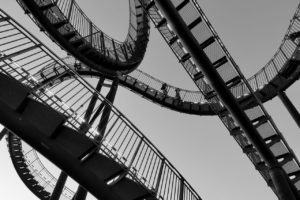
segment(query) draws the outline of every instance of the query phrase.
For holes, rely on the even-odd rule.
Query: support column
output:
[[[79,130],[81,134],[86,134],[87,130],[88,132],[89,127],[88,125],[93,112],[96,104],[98,100],[98,94],[95,92],[92,97],[90,101],[86,111],[84,117],[85,122],[84,122],[80,125]],[[101,90],[105,80],[105,78],[101,76],[98,82],[96,87],[96,91],[101,92]]]
[[[83,187],[79,185],[77,191],[72,200],[85,200],[87,196],[87,190],[83,188]]]
[[[278,96],[286,108],[297,124],[300,129],[300,115],[298,111],[286,94],[284,91],[279,91],[278,94]]]
[[[296,200],[295,196],[287,183],[287,178],[283,173],[283,169],[279,166],[278,162],[257,131],[244,111],[242,110],[237,101],[227,87],[225,83],[214,67],[211,62],[198,43],[196,39],[188,28],[184,21],[170,0],[155,0],[155,2],[168,20],[168,21],[172,26],[172,28],[176,33],[184,44],[187,49],[192,56],[194,60],[201,69],[204,74],[211,84],[211,85],[218,95],[219,97],[243,130],[251,142],[262,157],[270,169],[278,167],[278,171],[281,171],[281,173],[272,173],[273,177],[272,180],[276,188],[278,194],[285,194],[280,196],[280,200]]]
[[[50,200],[59,200],[59,199],[61,195],[67,179],[68,177],[68,175],[64,172],[62,171],[55,186],[54,190],[50,198]]]
[[[99,136],[97,138],[98,141],[101,141],[105,133],[107,124],[108,122],[111,111],[111,107],[109,105],[105,105],[100,121],[98,127]],[[106,99],[112,103],[113,103],[115,98],[119,82],[118,83],[118,79],[115,79],[112,84],[112,86],[109,92],[106,97]]]

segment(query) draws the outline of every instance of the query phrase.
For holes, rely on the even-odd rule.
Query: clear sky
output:
[[[204,200],[251,200],[255,199],[272,200],[277,199],[273,193],[234,140],[217,117],[202,116],[194,116],[175,112],[156,105],[120,87],[116,100],[116,105],[165,155],[177,168],[190,183]],[[299,2],[298,0],[210,0],[197,0],[225,44],[231,54],[247,77],[251,76],[269,60],[278,48],[280,43]],[[176,86],[186,88],[195,88],[183,69],[155,29],[152,29],[149,45],[145,58],[140,67],[144,71]],[[122,40],[126,35],[128,27],[128,2],[124,0],[78,0],[83,9],[92,20],[109,35]],[[0,175],[1,199],[35,199],[26,188],[13,170],[4,140],[0,144],[0,156],[2,157]],[[266,103],[266,107],[290,145],[297,155],[300,156],[300,134],[299,129],[282,105],[278,98],[274,98],[271,102]],[[19,7],[15,1],[9,0],[0,0],[1,8],[8,13],[62,56],[66,55],[41,33]],[[287,90],[288,95],[300,111],[300,97],[299,93],[300,85],[297,83]]]

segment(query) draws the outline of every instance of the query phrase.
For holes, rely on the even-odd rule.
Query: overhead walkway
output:
[[[117,72],[125,74],[130,72],[135,69],[139,65],[143,58],[146,50],[149,34],[149,21],[142,8],[138,0],[129,0],[130,8],[130,17],[128,34],[124,42],[120,42],[108,36],[91,21],[74,0],[60,0],[56,1],[50,0],[38,0],[34,1],[17,1],[25,11],[34,21],[48,36],[63,48],[82,62],[107,76],[116,76]]]
[[[9,139],[14,148],[11,152],[18,173],[27,186],[41,199],[58,199],[63,191],[64,174],[69,175],[98,199],[121,200],[145,199],[149,200],[160,199],[196,200],[201,199],[195,191],[175,168],[162,154],[133,124],[90,84],[68,66],[38,40],[24,29],[1,9],[0,14],[0,41],[1,45],[0,70],[0,122],[7,128],[59,167],[63,172],[59,180],[50,179],[46,168],[28,168],[33,166],[34,160],[29,163],[25,160],[35,159],[30,154],[24,155],[18,140],[14,138]],[[38,72],[54,62],[58,65],[57,72],[62,71],[71,74],[73,78],[60,84],[51,85],[51,81],[43,85],[43,76]],[[107,119],[107,125],[101,125],[103,119]],[[71,199],[70,193],[63,198]],[[53,80],[61,78],[64,73],[57,77]],[[108,108],[109,112],[105,112]]]

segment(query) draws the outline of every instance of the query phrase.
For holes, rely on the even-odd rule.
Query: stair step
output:
[[[102,179],[100,180],[106,181],[111,178],[125,171],[125,169],[120,166],[117,162],[105,156],[98,153],[95,153],[89,157],[82,165],[88,170],[94,173],[97,178],[98,179]]]
[[[256,152],[256,150],[253,146],[252,144],[248,145],[247,146],[243,148],[243,152],[246,154],[252,153]]]
[[[213,65],[216,69],[217,68],[221,66],[227,62],[228,62],[228,60],[226,56],[223,57],[214,62]]]
[[[68,33],[63,35],[63,36],[66,40],[70,40],[71,39],[77,35],[75,31],[70,31],[72,32],[68,32]]]
[[[188,25],[188,28],[191,30],[192,29],[200,23],[202,22],[202,18],[200,17],[199,17],[196,19]]]
[[[89,138],[82,134],[80,134],[74,130],[68,127],[64,126],[62,126],[59,130],[55,135],[56,135],[55,139],[59,145],[60,145],[68,152],[75,157],[78,158],[85,154],[91,149],[96,146],[94,144]]]
[[[276,157],[276,158],[281,166],[282,166],[294,159],[292,155],[289,153],[285,153],[287,154],[283,154],[281,155]]]
[[[286,64],[286,65],[285,69],[281,75],[285,78],[288,79],[289,77],[293,77],[292,76],[297,69],[300,63],[300,61],[298,60],[294,60],[293,59],[289,60]]]
[[[183,63],[192,57],[191,56],[189,53],[187,53],[181,57],[180,62]]]
[[[72,41],[71,44],[73,47],[77,48],[82,45],[84,44],[84,43],[83,39],[77,39],[79,40]]]
[[[254,126],[257,127],[267,122],[268,118],[264,115],[263,115],[261,116],[260,116],[252,120],[251,121]]]
[[[171,45],[175,43],[178,39],[178,36],[175,35],[175,36],[171,38],[168,42],[169,45]]]
[[[215,38],[212,36],[210,37],[202,43],[200,44],[200,48],[203,49],[204,49],[215,41]]]
[[[29,99],[27,103],[23,113],[22,112],[22,117],[31,122],[36,128],[47,136],[50,137],[54,134],[55,134],[56,130],[65,122],[66,118],[60,113],[59,113],[52,108],[42,103],[36,101],[32,99]]]
[[[265,163],[266,162],[261,162],[256,165],[255,166],[256,170],[261,171],[269,170],[268,169],[268,168]]]
[[[238,99],[238,103],[243,107],[248,107],[252,104],[255,103],[255,100],[253,96],[252,95],[248,95],[244,97],[240,97],[242,98]]]
[[[93,48],[89,45],[84,45],[78,48],[78,52],[79,52],[86,55],[86,54],[91,53],[89,52],[93,50]]]
[[[166,18],[162,18],[161,21],[159,21],[155,27],[155,28],[159,28],[167,23],[167,22]]]
[[[149,191],[144,188],[138,183],[126,177],[125,177],[119,181],[119,182],[112,186],[112,191],[120,197],[120,200],[126,200],[141,199],[150,200],[154,199],[149,192]]]
[[[68,21],[66,20],[62,20],[64,21],[58,22],[52,25],[56,28],[57,29],[58,29],[62,27],[67,24],[68,24]]]
[[[266,142],[268,147],[270,147],[277,143],[281,141],[281,137],[278,135],[272,135],[272,136],[265,138],[264,141]]]
[[[24,86],[16,80],[7,76],[2,73],[0,73],[0,101],[1,101],[7,105],[12,109],[16,111],[21,110],[25,104],[26,98],[29,94],[30,89]]]
[[[181,2],[176,8],[177,11],[181,10],[181,9],[189,3],[189,0],[185,0]]]
[[[155,4],[154,0],[153,0],[146,6],[146,10],[149,10],[152,6],[156,5]]]
[[[239,84],[240,82],[241,84],[241,78],[238,76],[234,77],[234,78],[230,80],[225,83],[229,89],[230,88],[231,88]]]
[[[55,4],[57,3],[50,3],[46,5],[40,7],[40,10],[43,11],[47,10],[57,5]]]
[[[198,81],[200,79],[204,77],[204,73],[203,75],[202,71],[199,72],[194,75],[194,81]]]

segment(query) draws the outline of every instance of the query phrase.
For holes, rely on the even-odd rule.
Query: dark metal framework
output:
[[[261,102],[267,101],[288,87],[300,76],[298,47],[299,29],[299,7],[291,22],[287,33],[278,51],[267,65],[250,79],[246,80],[195,0],[130,0],[131,14],[130,26],[127,39],[122,43],[107,36],[88,19],[74,0],[31,0],[26,1],[18,0],[18,2],[36,23],[45,30],[51,38],[85,64],[74,62],[70,65],[60,59],[6,14],[0,10],[0,35],[5,33],[5,37],[0,37],[0,84],[1,94],[0,121],[11,130],[43,154],[63,170],[55,185],[46,179],[52,176],[44,168],[39,171],[41,175],[34,174],[27,162],[30,158],[23,154],[21,142],[17,137],[9,136],[10,150],[15,167],[25,184],[41,199],[58,199],[63,192],[68,175],[72,176],[79,184],[77,191],[68,193],[67,199],[82,200],[87,197],[87,190],[98,198],[111,200],[132,199],[196,200],[201,198],[181,175],[141,132],[120,112],[112,105],[119,82],[152,100],[173,109],[195,114],[217,114],[259,172],[281,200],[299,199],[300,166],[297,158],[264,108]],[[147,13],[181,63],[202,93],[183,90],[166,84],[140,71],[135,71],[129,75],[124,75],[135,69],[143,58],[148,40],[149,32]],[[284,93],[279,95],[299,125],[299,114]],[[103,86],[109,86],[110,90],[105,97],[100,93]],[[92,75],[93,81],[83,79],[82,75]],[[193,94],[190,98],[185,98],[190,92],[197,95],[195,103]],[[105,81],[106,76],[113,80],[109,83]],[[8,132],[4,130],[0,139]],[[38,117],[41,112],[46,117]],[[8,88],[2,86],[6,83]],[[140,77],[141,73],[145,79]]]

